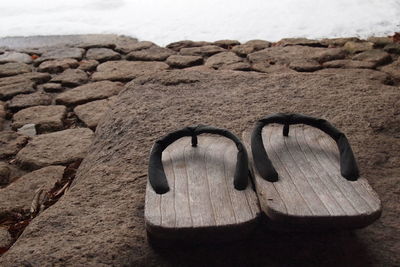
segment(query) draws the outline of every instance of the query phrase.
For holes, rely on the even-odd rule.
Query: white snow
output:
[[[386,36],[400,31],[400,0],[245,0],[106,0],[0,0],[0,37],[17,36],[72,34],[101,33],[110,33],[123,34],[155,42],[162,46],[171,42],[185,39],[211,41],[223,39],[235,39],[243,42],[252,39],[262,39],[272,41],[290,37],[327,38],[357,36],[363,38],[371,36]]]

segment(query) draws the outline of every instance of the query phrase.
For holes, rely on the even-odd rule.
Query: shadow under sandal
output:
[[[260,212],[257,197],[249,181],[248,156],[245,148],[237,136],[226,130],[202,125],[194,127],[189,127],[170,133],[154,143],[150,154],[145,205],[145,217],[146,229],[153,244],[157,240],[174,240],[187,242],[224,241],[239,239],[247,236],[257,223],[257,218]],[[208,135],[197,136],[204,133],[215,134],[222,136]]]
[[[269,224],[272,228],[286,230],[309,230],[348,229],[365,227],[379,218],[381,213],[381,204],[379,198],[366,179],[359,176],[359,171],[350,145],[345,135],[325,120],[298,114],[275,114],[261,119],[256,123],[252,132],[243,132],[243,139],[250,153],[252,168],[254,175],[256,189],[262,210],[267,216]]]

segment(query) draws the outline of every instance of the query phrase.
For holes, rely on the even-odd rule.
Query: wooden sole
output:
[[[273,124],[263,128],[262,135],[263,143],[269,158],[279,175],[279,180],[275,182],[266,181],[259,175],[253,164],[251,168],[255,179],[255,185],[261,208],[268,218],[269,223],[272,228],[278,228],[296,230],[315,230],[351,228],[358,228],[367,226],[380,217],[381,211],[381,204],[379,198],[366,179],[361,177],[356,181],[349,181],[342,177],[340,173],[338,148],[334,140],[318,129],[303,125],[291,125],[288,138],[282,135],[282,125]],[[251,131],[243,132],[243,140],[252,163],[252,156],[250,144]]]
[[[233,182],[237,153],[237,149],[234,143],[227,138],[207,135],[200,135],[198,139],[198,147],[192,147],[189,136],[182,138],[167,147],[162,154],[163,167],[171,190],[164,194],[156,194],[148,182],[146,190],[145,211],[146,228],[152,238],[189,240],[198,241],[202,240],[219,241],[233,240],[244,237],[255,227],[260,210],[257,198],[250,181],[246,190],[239,191],[234,188]]]

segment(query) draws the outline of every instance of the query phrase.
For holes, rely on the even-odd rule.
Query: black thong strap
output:
[[[288,137],[289,131],[289,125],[296,124],[305,124],[320,129],[336,141],[340,155],[340,167],[341,175],[348,180],[355,181],[359,176],[359,170],[351,147],[344,133],[343,133],[337,129],[326,120],[295,113],[289,114],[279,113],[267,116],[257,121],[251,135],[251,146],[253,159],[255,166],[262,178],[273,183],[278,180],[278,174],[269,159],[263,144],[262,137],[262,131],[263,127],[269,124],[276,123],[283,124],[283,135]]]
[[[169,187],[162,163],[162,152],[171,144],[182,137],[189,136],[193,137],[191,140],[193,148],[197,146],[197,136],[204,133],[217,134],[229,138],[235,143],[238,150],[236,167],[234,177],[234,187],[238,190],[243,190],[247,187],[248,181],[248,156],[245,147],[237,136],[225,129],[217,128],[211,126],[201,125],[196,126],[191,126],[170,133],[156,141],[151,151],[150,156],[148,169],[149,181],[152,187],[157,194],[163,194],[169,191]]]

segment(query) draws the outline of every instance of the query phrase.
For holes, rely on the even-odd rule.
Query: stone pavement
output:
[[[253,40],[242,44],[233,40],[210,42],[180,41],[162,48],[151,42],[115,35],[87,35],[0,39],[0,158],[0,253],[7,251],[0,259],[0,265],[10,266],[79,265],[227,265],[246,265],[247,260],[254,265],[267,264],[275,266],[295,264],[297,258],[300,265],[313,258],[309,265],[334,264],[333,257],[342,264],[379,265],[400,265],[395,250],[400,248],[394,236],[400,233],[399,223],[394,217],[400,210],[398,192],[400,133],[400,45],[389,38],[371,38],[367,40],[348,38],[320,40],[284,39],[276,43],[260,40]],[[350,235],[323,235],[328,241],[351,244],[343,247],[325,245],[325,239],[300,235],[292,237],[261,233],[249,245],[252,251],[245,250],[246,243],[230,244],[218,254],[207,248],[179,251],[154,251],[146,242],[143,221],[143,197],[146,180],[146,158],[152,142],[167,131],[195,123],[213,124],[234,130],[238,135],[258,118],[270,112],[295,111],[328,118],[351,137],[362,168],[382,198],[385,211],[382,220],[360,233],[364,236],[354,241]],[[268,241],[268,234],[284,251],[286,246],[275,239],[291,243],[288,255],[296,249],[295,257],[285,259],[269,254],[270,259],[259,260],[265,250],[271,250],[271,244],[259,245]],[[23,233],[14,230],[19,220],[10,223],[10,214],[28,217],[32,220]],[[296,248],[305,237],[318,252],[318,257],[313,251]],[[237,248],[245,252],[226,260]],[[75,178],[70,173],[84,160]],[[382,242],[383,248],[374,247],[373,242]],[[378,180],[375,176],[386,176],[385,183]],[[354,260],[351,251],[363,259]],[[192,260],[201,256],[197,263]]]

